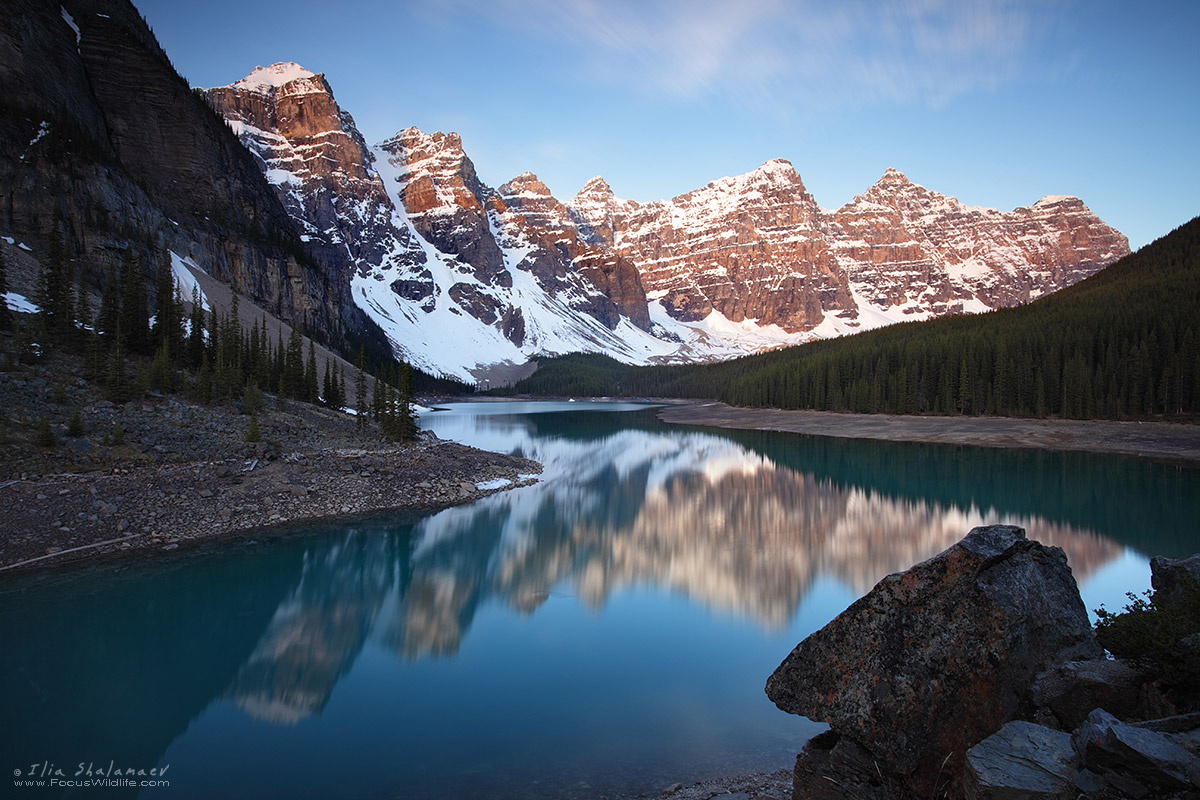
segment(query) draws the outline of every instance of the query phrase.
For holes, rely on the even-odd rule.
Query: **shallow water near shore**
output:
[[[176,557],[75,568],[0,582],[0,753],[8,776],[50,763],[73,782],[80,767],[165,768],[169,788],[104,790],[102,795],[184,798],[233,797],[573,798],[633,795],[705,778],[788,767],[805,740],[823,727],[776,710],[762,691],[766,678],[794,646],[882,578],[949,547],[975,525],[1007,521],[1066,551],[1088,608],[1123,606],[1126,592],[1149,588],[1149,554],[1180,555],[1199,550],[1200,470],[1112,456],[877,442],[664,425],[643,405],[603,403],[459,403],[422,416],[421,424],[441,437],[538,460],[546,466],[540,483],[434,513],[385,515],[311,527],[268,539],[227,541]],[[66,796],[71,788],[18,790],[41,796]]]

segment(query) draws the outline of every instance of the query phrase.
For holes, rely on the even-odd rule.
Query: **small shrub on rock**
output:
[[[258,423],[256,412],[251,412],[250,427],[248,432],[245,437],[245,442],[253,443],[261,441],[261,434]]]
[[[38,424],[37,439],[37,444],[42,447],[49,447],[59,444],[58,438],[52,430],[48,417],[43,415],[40,419]]]
[[[79,410],[74,410],[69,419],[66,431],[67,436],[73,438],[81,437],[85,435],[85,430]]]
[[[1157,593],[1148,589],[1142,597],[1127,592],[1129,602],[1121,612],[1110,612],[1103,608],[1097,609],[1096,633],[1099,643],[1117,658],[1127,659],[1144,667],[1170,687],[1186,696],[1194,696],[1200,692],[1200,649],[1197,645],[1197,635],[1200,631],[1200,589],[1189,586],[1179,589],[1183,596],[1168,604]]]

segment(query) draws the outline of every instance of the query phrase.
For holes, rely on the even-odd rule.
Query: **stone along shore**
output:
[[[430,438],[404,445],[373,449],[339,449],[308,453],[290,453],[274,458],[237,459],[172,466],[148,466],[112,473],[59,474],[12,483],[0,491],[0,514],[8,534],[0,544],[0,568],[58,563],[123,550],[154,548],[173,550],[183,542],[215,538],[281,524],[395,509],[449,506],[534,481],[541,466],[528,460],[474,449]]]
[[[150,398],[118,405],[96,398],[68,363],[51,365],[4,376],[0,392],[0,571],[48,567],[117,552],[174,550],[185,543],[318,519],[399,509],[434,508],[462,503],[536,480],[542,466],[527,459],[478,450],[421,432],[414,441],[396,444],[381,440],[374,425],[360,431],[353,416],[297,402],[278,404],[269,395],[257,413],[262,441],[245,442],[250,417],[231,404],[205,406],[174,397]],[[46,447],[35,442],[32,421],[43,415],[51,420],[57,442]],[[78,411],[84,431],[79,437],[64,436],[66,417]]]

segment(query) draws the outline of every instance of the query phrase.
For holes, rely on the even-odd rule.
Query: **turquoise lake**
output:
[[[83,780],[79,767],[164,769],[170,787],[139,791],[147,798],[596,798],[638,794],[717,775],[789,768],[805,740],[824,726],[778,711],[762,692],[766,678],[794,646],[887,575],[941,552],[978,524],[1007,521],[1066,551],[1088,608],[1123,606],[1126,592],[1149,588],[1149,555],[1179,556],[1200,550],[1200,470],[1130,458],[1071,453],[887,443],[663,425],[646,406],[609,403],[462,403],[422,416],[421,427],[477,447],[527,456],[546,465],[539,483],[445,510],[380,515],[221,542],[180,553],[0,579],[0,767],[8,772],[59,769],[63,780]],[[0,795],[19,797],[140,796],[135,789],[19,788],[6,784]]]

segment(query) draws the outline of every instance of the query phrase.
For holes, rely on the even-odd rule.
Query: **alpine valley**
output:
[[[493,189],[479,179],[458,135],[407,128],[377,145],[367,143],[323,76],[290,62],[261,67],[230,86],[189,92],[130,4],[68,0],[61,7],[21,0],[22,14],[0,23],[0,77],[12,88],[2,133],[0,230],[44,247],[56,217],[63,220],[70,249],[101,264],[132,241],[169,248],[184,261],[231,284],[260,305],[347,351],[355,341],[377,342],[426,372],[470,382],[506,382],[529,372],[538,356],[595,351],[631,364],[712,361],[911,320],[1017,305],[1077,282],[1129,253],[1128,241],[1074,197],[1050,196],[1009,212],[970,206],[914,183],[894,168],[839,210],[821,209],[790,162],[780,158],[666,201],[624,201],[598,176],[563,203],[531,172]]]

